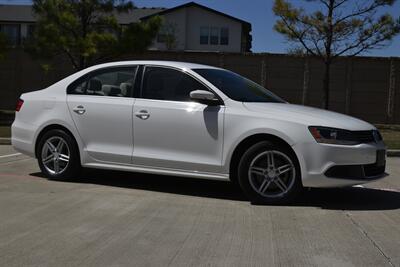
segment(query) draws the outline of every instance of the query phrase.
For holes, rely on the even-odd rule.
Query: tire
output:
[[[302,188],[300,168],[297,159],[292,151],[278,146],[271,142],[267,141],[262,141],[250,147],[243,155],[240,161],[238,171],[238,178],[240,186],[247,197],[255,204],[271,204],[276,205],[289,203],[299,194]]]
[[[79,153],[79,151],[75,141],[71,135],[60,129],[53,129],[44,134],[39,141],[37,149],[37,157],[39,166],[42,172],[47,178],[55,180],[62,180],[74,177],[76,175],[80,172],[81,168]]]

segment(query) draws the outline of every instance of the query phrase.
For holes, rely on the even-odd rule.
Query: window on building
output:
[[[209,42],[209,27],[201,27],[200,30],[200,44],[205,45],[203,44],[208,44]]]
[[[213,45],[218,45],[219,43],[219,28],[215,27],[211,27],[210,36],[210,44]]]
[[[223,45],[228,45],[229,43],[229,29],[227,28],[221,28],[220,37],[220,44]]]
[[[1,32],[6,36],[8,41],[11,44],[9,45],[15,46],[20,44],[20,25],[18,24],[2,24],[0,27]]]

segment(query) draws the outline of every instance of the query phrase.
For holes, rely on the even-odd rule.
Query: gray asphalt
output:
[[[252,206],[231,183],[203,180],[107,171],[85,170],[81,176],[69,182],[50,181],[42,177],[34,160],[20,155],[2,157],[16,152],[9,146],[0,146],[0,266],[255,266],[400,266],[400,158],[388,158],[388,170],[391,174],[388,178],[360,187],[341,189],[311,190],[302,195],[295,204],[288,206]]]

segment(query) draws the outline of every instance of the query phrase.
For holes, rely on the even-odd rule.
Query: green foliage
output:
[[[163,42],[164,42],[167,49],[168,50],[172,50],[176,49],[177,43],[177,37],[176,39],[177,33],[177,27],[176,23],[168,22],[169,21],[164,21],[162,24],[159,34],[163,35],[162,36]]]
[[[129,25],[122,30],[121,41],[118,45],[122,51],[131,52],[143,51],[149,46],[156,35],[161,25],[162,21],[161,17],[156,16],[150,19],[140,23],[134,23]]]
[[[119,12],[128,12],[134,8],[133,3],[123,0],[33,0],[33,7],[34,12],[38,18],[38,21],[33,40],[30,40],[26,45],[27,50],[37,56],[45,58],[51,58],[58,55],[67,55],[75,69],[82,69],[88,66],[117,56],[124,53],[130,53],[145,50],[151,43],[158,30],[160,23],[159,18],[155,18],[148,21],[135,23],[125,26],[119,25],[116,19],[115,14]]]

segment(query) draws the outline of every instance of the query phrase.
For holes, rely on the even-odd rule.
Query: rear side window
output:
[[[99,70],[84,76],[71,84],[68,88],[68,94],[96,95],[101,96],[126,97],[131,96],[134,85],[135,74],[138,67],[119,67],[117,68],[111,68]]]
[[[146,67],[142,83],[142,98],[151,99],[161,100],[180,101],[190,101],[190,92],[196,90],[209,90],[196,80],[188,75],[180,71],[172,69],[160,67]]]

